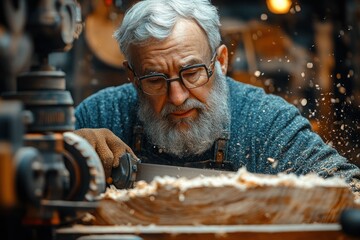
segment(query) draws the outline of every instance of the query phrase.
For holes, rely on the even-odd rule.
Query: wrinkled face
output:
[[[164,73],[169,78],[173,78],[177,77],[181,68],[191,65],[203,63],[208,66],[212,55],[206,36],[202,29],[195,23],[191,21],[180,20],[175,26],[173,33],[169,38],[162,42],[155,44],[151,44],[141,47],[132,47],[131,52],[132,56],[136,56],[133,60],[132,65],[136,73],[139,77],[153,73]],[[171,82],[169,86],[167,95],[157,96],[145,96],[152,106],[154,111],[159,114],[168,102],[176,106],[182,105],[187,99],[192,98],[196,99],[205,104],[213,84],[213,76],[208,83],[198,88],[189,90],[187,89],[178,81]],[[196,108],[178,110],[168,114],[167,118],[172,121],[177,121],[188,118],[193,119],[197,117],[199,113]],[[187,128],[186,124],[181,124],[177,127]]]
[[[225,46],[221,46],[217,51],[218,68],[212,68],[215,72],[206,84],[194,89],[188,89],[179,81],[172,81],[168,86],[168,94],[160,95],[148,95],[144,93],[139,93],[140,101],[139,117],[144,123],[145,130],[153,143],[164,148],[169,152],[181,157],[190,154],[197,154],[203,152],[211,146],[221,131],[223,122],[227,119],[227,111],[225,91],[225,81],[223,77],[226,72],[227,64],[227,50]],[[137,77],[159,73],[165,74],[169,78],[179,78],[179,72],[182,68],[196,64],[204,64],[209,67],[213,55],[204,32],[196,23],[186,20],[179,20],[176,24],[172,33],[165,41],[151,41],[147,44],[142,46],[132,46],[131,51],[132,60],[131,65]],[[221,82],[221,85],[215,82],[216,76]],[[139,84],[134,80],[135,85]]]

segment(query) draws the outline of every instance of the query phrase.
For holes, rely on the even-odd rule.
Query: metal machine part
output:
[[[114,168],[113,167],[111,179],[112,177],[112,184],[119,189],[125,189],[133,187],[134,182],[136,181],[138,164],[139,164],[139,161],[135,160],[129,153],[126,153],[120,157],[119,166],[120,167]]]
[[[0,184],[1,188],[0,201],[0,219],[5,222],[4,229],[8,233],[4,239],[36,239],[38,233],[48,239],[50,237],[44,233],[44,228],[48,231],[60,225],[75,219],[79,213],[94,209],[97,205],[96,199],[105,189],[105,177],[101,162],[95,151],[86,140],[71,132],[57,133],[52,132],[44,133],[24,133],[24,112],[21,101],[0,101],[0,153],[1,173]]]
[[[148,182],[152,181],[155,176],[169,176],[177,178],[181,178],[182,177],[192,179],[190,178],[200,177],[219,176],[224,175],[235,172],[229,171],[210,169],[198,168],[182,167],[166,165],[162,165],[145,163],[139,163],[137,167],[138,169],[136,176],[136,181],[142,180]]]
[[[28,6],[30,9],[27,20],[27,25],[28,31],[31,35],[33,40],[34,49],[37,54],[46,57],[48,53],[67,50],[71,48],[75,37],[77,28],[76,26],[79,19],[77,15],[78,6],[76,0],[52,0],[42,1],[34,0],[29,2]]]
[[[41,199],[44,195],[45,185],[45,177],[44,160],[40,153],[36,148],[28,147],[22,147],[17,151],[15,156],[16,166],[16,184],[17,196],[22,202],[26,202],[39,207]]]
[[[139,160],[135,160],[129,153],[125,153],[120,159],[120,164],[118,168],[113,168],[112,173],[112,183],[116,188],[120,189],[124,189],[133,187],[135,182],[142,180],[147,182],[151,182],[156,176],[169,176],[177,178],[184,177],[189,178],[193,178],[203,176],[218,176],[228,174],[234,171],[219,170],[202,168],[184,167],[174,166],[157,164],[143,163]]]
[[[1,3],[0,10],[4,13],[0,19],[0,24],[4,25],[11,34],[28,36],[31,41],[31,45],[34,52],[31,66],[28,71],[20,71],[6,75],[10,76],[0,81],[16,78],[16,88],[1,92],[1,96],[6,102],[13,101],[20,101],[26,111],[31,113],[31,121],[25,122],[20,145],[31,147],[38,150],[43,160],[41,170],[46,173],[44,177],[46,199],[87,200],[93,200],[105,187],[104,176],[101,162],[92,148],[82,139],[76,135],[68,132],[74,130],[73,102],[70,92],[66,91],[65,80],[65,73],[50,65],[48,61],[48,55],[55,51],[66,51],[70,49],[75,38],[78,34],[77,24],[81,21],[81,13],[77,0],[36,0],[28,1],[20,0],[16,1],[6,0]],[[26,154],[22,153],[21,158],[26,158]],[[12,60],[11,56],[5,56],[8,60]],[[15,12],[14,16],[7,14]],[[18,144],[11,140],[11,144]]]
[[[10,0],[4,0],[0,2],[0,56],[0,74],[1,78],[0,85],[0,90],[5,91],[13,91],[16,87],[16,74],[29,67],[33,50],[32,42],[29,36],[23,32],[24,30],[26,22],[26,0],[18,0],[14,1]]]
[[[101,193],[103,193],[106,187],[105,182],[105,173],[98,155],[88,142],[79,136],[71,132],[66,132],[62,135],[64,136],[65,150],[63,154],[65,159],[65,164],[70,172],[71,182],[71,189],[68,193],[67,199],[80,201],[84,198],[89,201],[93,201],[97,199]],[[83,183],[88,183],[87,185]]]
[[[360,210],[358,209],[346,209],[341,213],[340,218],[340,222],[343,232],[350,236],[359,238],[360,236]]]
[[[97,205],[96,199],[105,189],[105,177],[101,162],[95,151],[86,140],[71,132],[74,128],[73,100],[65,85],[65,73],[52,66],[47,59],[50,53],[57,51],[66,51],[70,49],[74,40],[79,34],[77,25],[81,19],[77,0],[1,0],[0,5],[0,59],[2,63],[0,67],[0,157],[2,176],[0,180],[0,219],[6,223],[2,228],[6,239],[53,239],[53,231],[56,227],[76,220],[79,213],[85,210],[94,209]]]

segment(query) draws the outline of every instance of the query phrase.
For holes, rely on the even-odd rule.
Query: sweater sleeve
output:
[[[358,167],[339,154],[335,149],[325,143],[319,135],[312,131],[310,123],[306,118],[302,116],[296,107],[279,97],[269,95],[262,100],[258,106],[256,120],[253,127],[256,129],[258,152],[257,157],[263,161],[270,162],[274,164],[260,164],[259,167],[266,167],[268,171],[273,173],[282,172],[292,172],[298,174],[316,173],[325,178],[333,176],[338,176],[345,179],[349,183],[358,183],[360,178],[360,171]],[[265,171],[263,168],[258,171]]]
[[[106,128],[110,130],[121,139],[128,144],[131,142],[131,137],[133,125],[135,121],[136,115],[137,98],[136,91],[130,84],[126,84],[116,87],[110,87],[102,90],[88,97],[77,106],[75,110],[75,129],[86,128]]]

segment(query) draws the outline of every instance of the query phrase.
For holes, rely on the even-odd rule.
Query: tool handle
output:
[[[135,181],[136,180],[137,164],[139,161],[134,159],[129,153],[125,153],[120,157],[119,166],[120,167],[114,168],[112,169],[112,173],[111,175],[112,179],[112,183],[116,188],[121,189],[125,189],[132,188]]]

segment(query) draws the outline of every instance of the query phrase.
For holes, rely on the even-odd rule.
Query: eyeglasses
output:
[[[174,81],[179,81],[188,89],[193,89],[205,85],[213,74],[214,63],[216,55],[216,50],[213,55],[210,63],[208,67],[204,64],[197,64],[189,66],[182,68],[179,72],[179,77],[175,78],[169,79],[165,74],[159,73],[138,77],[131,66],[129,64],[129,68],[134,74],[139,83],[139,87],[145,94],[152,95],[162,95],[167,94],[169,84]]]

